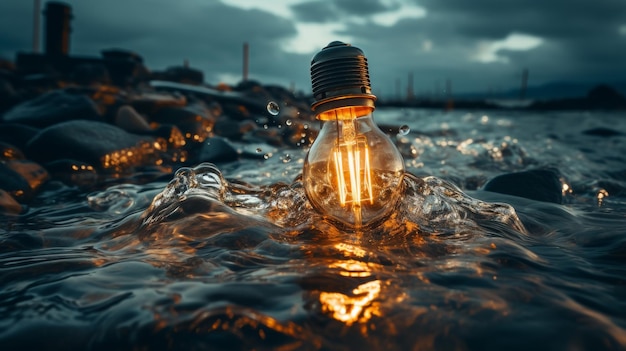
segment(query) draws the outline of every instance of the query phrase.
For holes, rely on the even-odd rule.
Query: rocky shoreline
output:
[[[0,62],[0,172],[0,213],[20,214],[44,185],[54,180],[71,186],[92,187],[112,178],[118,178],[138,172],[158,176],[171,173],[179,167],[204,162],[228,162],[243,158],[258,158],[264,155],[236,151],[229,141],[258,142],[276,146],[293,146],[308,145],[315,137],[315,131],[307,126],[314,118],[310,111],[308,97],[300,97],[279,86],[266,86],[254,81],[244,81],[235,86],[224,85],[210,86],[202,83],[203,77],[199,71],[185,66],[171,68],[162,72],[149,72],[136,54],[117,51],[114,56],[117,61],[124,60],[136,67],[111,73],[105,57],[102,61],[78,60],[71,72],[50,69],[47,73],[34,71],[35,67],[15,65],[9,62]]]
[[[143,59],[137,54],[121,50],[104,50],[101,59],[31,54],[19,54],[16,65],[8,61],[0,61],[0,182],[0,213],[14,215],[27,212],[29,204],[46,185],[57,183],[89,189],[104,185],[114,179],[121,180],[141,176],[143,182],[170,176],[177,168],[207,162],[219,164],[244,159],[262,159],[264,154],[237,150],[231,142],[261,143],[277,147],[302,147],[312,144],[317,132],[310,106],[312,97],[296,94],[280,86],[266,85],[253,81],[243,81],[234,86],[205,84],[202,72],[184,65],[152,72],[143,65]],[[506,174],[486,184],[485,190],[506,193],[524,183],[524,193],[515,195],[556,203],[561,202],[558,172],[531,171],[517,174]],[[581,109],[618,109],[626,107],[625,98],[608,86],[598,86],[585,98],[534,103],[524,108],[528,110]],[[392,102],[378,101],[377,106],[437,108],[494,109],[502,107],[483,101],[434,101]],[[394,136],[399,128],[392,126],[380,126],[386,132]],[[606,131],[597,131],[598,135],[605,137]]]

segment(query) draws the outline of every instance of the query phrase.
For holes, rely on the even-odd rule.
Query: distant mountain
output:
[[[533,100],[540,99],[556,99],[569,98],[584,97],[595,87],[601,84],[606,84],[615,89],[622,94],[626,96],[626,81],[620,81],[616,82],[552,82],[540,85],[527,87],[525,98]],[[500,92],[490,93],[480,92],[482,93],[463,93],[455,94],[456,98],[477,99],[518,99],[520,96],[520,88],[505,90]]]

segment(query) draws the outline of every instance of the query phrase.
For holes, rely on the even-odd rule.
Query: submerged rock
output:
[[[98,178],[98,174],[93,166],[84,162],[67,159],[61,159],[45,164],[46,168],[53,178],[59,180],[68,185],[89,186],[96,184]]]
[[[8,193],[0,188],[0,213],[5,214],[11,214],[15,215],[19,214],[22,210],[22,206]]]
[[[558,171],[551,169],[537,169],[500,175],[492,179],[485,184],[483,190],[522,197],[534,200],[560,204],[563,202],[562,187]]]
[[[2,121],[10,123],[19,123],[41,128],[71,120],[101,120],[101,117],[94,102],[86,96],[81,94],[72,94],[62,90],[55,90],[15,106],[4,114]]]
[[[10,144],[3,142],[0,141],[0,161],[14,160],[19,159],[23,159],[25,158],[21,150]]]
[[[115,117],[115,124],[119,127],[129,132],[134,133],[149,133],[153,130],[148,122],[144,116],[140,115],[132,106],[126,105],[122,105],[118,110]]]
[[[0,123],[0,140],[15,146],[21,149],[24,149],[29,140],[33,138],[41,130],[26,125],[14,123]]]
[[[92,121],[77,120],[58,124],[47,128],[43,130],[29,142],[25,151],[26,155],[32,159],[44,163],[62,159],[71,159],[93,165],[101,169],[120,167],[132,167],[143,163],[145,156],[139,147],[141,143],[150,143],[154,140],[150,137],[131,134],[118,127],[104,123]]]
[[[608,137],[624,135],[625,134],[621,132],[613,129],[607,128],[600,127],[596,128],[588,129],[582,132],[582,134],[594,136],[604,137]]]
[[[225,138],[218,137],[214,137],[206,140],[201,149],[199,156],[198,162],[204,162],[221,163],[235,161],[239,158],[239,154],[234,148]]]
[[[0,180],[1,188],[9,193],[14,198],[22,202],[28,201],[49,177],[48,172],[40,165],[34,162],[26,160],[12,160],[0,163]]]

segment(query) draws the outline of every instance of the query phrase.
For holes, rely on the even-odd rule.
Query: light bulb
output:
[[[333,219],[354,227],[361,227],[382,218],[390,212],[400,196],[404,166],[402,157],[393,143],[379,128],[374,122],[372,114],[376,97],[371,92],[367,61],[361,50],[348,44],[336,41],[331,43],[316,55],[311,62],[311,77],[315,101],[311,107],[323,124],[317,137],[306,156],[303,171],[303,183],[306,194],[310,202],[315,209]]]

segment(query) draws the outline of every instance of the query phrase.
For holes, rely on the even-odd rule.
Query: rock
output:
[[[217,135],[233,140],[238,140],[243,136],[243,132],[239,129],[239,122],[232,120],[227,117],[222,117],[216,121],[213,127],[213,132]]]
[[[151,115],[151,120],[158,123],[169,124],[173,124],[177,126],[188,141],[195,142],[203,142],[214,128],[214,124],[217,117],[202,103],[195,103],[191,105],[183,107],[166,107],[158,110],[155,114]]]
[[[105,169],[121,167],[131,167],[143,163],[146,155],[138,146],[142,143],[151,143],[155,140],[150,137],[131,134],[118,127],[100,122],[80,120],[61,123],[44,129],[28,143],[25,152],[28,157],[42,163],[46,163],[62,159],[71,159],[93,165],[100,169]]]
[[[563,202],[562,187],[559,172],[553,169],[536,169],[531,170],[500,175],[492,179],[485,184],[483,190],[522,197],[538,201],[549,202],[560,204]]]
[[[17,102],[18,97],[12,84],[9,80],[4,78],[0,74],[0,114],[12,106]]]
[[[127,105],[122,105],[118,110],[115,117],[115,124],[119,127],[129,132],[134,133],[136,132],[141,133],[149,133],[153,131],[153,130],[147,120],[141,115],[131,106]]]
[[[22,206],[8,193],[0,188],[0,213],[6,215],[16,215],[22,213]]]
[[[214,137],[206,140],[200,152],[198,162],[224,163],[227,162],[236,161],[239,157],[238,152],[228,143],[226,139],[218,137]]]
[[[111,81],[108,70],[103,64],[93,63],[82,63],[75,67],[71,74],[71,78],[73,82],[79,85],[87,86],[96,85],[102,84],[107,85],[111,83]]]
[[[3,142],[0,141],[0,161],[6,161],[10,160],[25,159],[24,155],[21,150],[10,144]]]
[[[587,99],[589,103],[590,107],[594,108],[609,109],[615,109],[626,108],[626,98],[623,96],[613,88],[607,85],[598,85],[589,91],[587,95]]]
[[[208,103],[218,102],[222,107],[225,113],[233,117],[248,118],[251,113],[268,116],[270,114],[267,111],[267,100],[255,98],[251,98],[240,92],[228,91],[224,91],[201,86],[162,81],[151,81],[150,85],[155,88],[160,90],[175,91],[192,95]]]
[[[143,63],[143,58],[135,52],[121,49],[107,49],[100,52],[103,58],[103,62],[109,73],[112,83],[119,86],[123,86],[140,82],[149,79],[150,73]]]
[[[101,117],[94,102],[87,97],[81,94],[70,94],[62,90],[54,90],[31,100],[22,103],[15,106],[4,114],[3,121],[9,123],[19,123],[41,128],[71,120],[101,120]]]
[[[66,184],[70,185],[83,186],[81,187],[91,186],[97,183],[98,175],[95,169],[92,165],[79,161],[67,159],[62,159],[47,163],[45,166],[48,171],[54,179],[59,180]]]
[[[24,149],[29,140],[33,138],[40,130],[26,125],[14,123],[0,123],[0,140],[2,140],[21,149]]]
[[[13,160],[0,163],[0,182],[2,189],[6,191],[19,201],[28,201],[44,182],[48,180],[49,176],[47,171],[40,164],[26,160]]]
[[[203,84],[204,80],[204,75],[202,71],[190,67],[184,66],[172,66],[174,67],[169,67],[163,72],[154,72],[153,75],[156,79],[186,84],[190,84],[197,85]]]
[[[624,135],[624,133],[609,128],[597,127],[599,128],[594,128],[583,131],[582,134],[594,136],[607,137],[617,136]]]
[[[145,92],[140,94],[131,96],[129,102],[137,111],[148,115],[152,115],[162,108],[169,107],[182,107],[188,104],[186,97],[177,93],[153,92]]]

